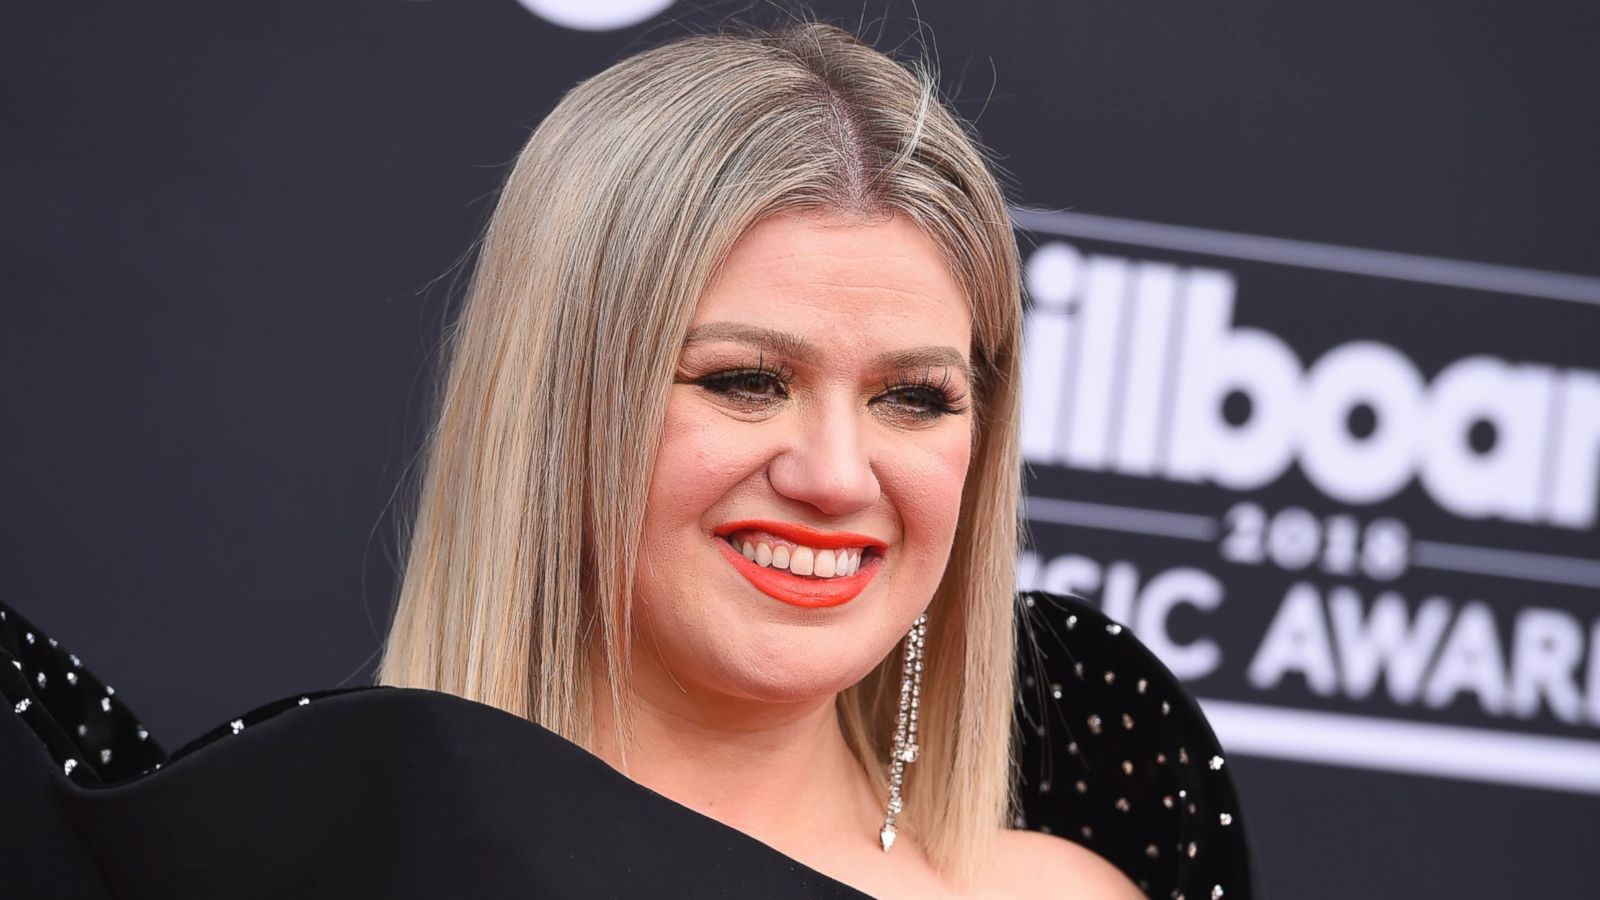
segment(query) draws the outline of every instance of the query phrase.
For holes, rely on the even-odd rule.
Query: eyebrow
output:
[[[798,361],[815,362],[823,355],[817,346],[798,336],[764,327],[725,322],[716,322],[697,326],[689,331],[684,342],[685,349],[701,343],[724,341],[742,343]],[[871,361],[882,368],[903,369],[943,366],[959,369],[970,383],[973,377],[970,365],[958,350],[944,344],[883,352]]]

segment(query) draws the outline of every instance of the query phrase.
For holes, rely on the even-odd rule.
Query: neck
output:
[[[604,690],[596,690],[593,722],[597,756],[645,787],[787,853],[816,848],[821,843],[874,842],[884,812],[868,778],[843,737],[832,695],[784,703],[743,700],[685,688],[636,669],[633,689],[623,701],[629,703],[633,729],[626,746],[626,768],[614,731],[615,713]]]

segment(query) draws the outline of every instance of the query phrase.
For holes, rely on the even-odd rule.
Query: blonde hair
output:
[[[901,827],[916,836],[946,879],[967,885],[1012,809],[1014,565],[1017,546],[1020,301],[1017,250],[1002,193],[980,145],[942,104],[926,64],[910,70],[834,26],[808,23],[771,31],[753,29],[683,38],[625,59],[572,89],[537,128],[515,162],[486,230],[463,310],[445,337],[448,363],[408,530],[403,581],[379,673],[380,683],[446,691],[526,717],[582,746],[594,747],[590,699],[602,689],[625,718],[630,597],[652,467],[678,353],[699,297],[736,239],[755,221],[778,212],[863,216],[906,215],[930,235],[970,300],[973,317],[975,443],[951,557],[931,604],[921,709],[922,757],[908,772]],[[841,728],[883,797],[901,672],[899,652],[891,652],[875,670],[837,699]],[[588,665],[594,640],[605,665]]]

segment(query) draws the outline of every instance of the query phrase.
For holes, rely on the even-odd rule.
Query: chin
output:
[[[828,609],[807,609],[783,603],[761,592],[730,570],[723,578],[713,578],[699,591],[665,590],[640,606],[647,611],[646,633],[638,636],[647,646],[653,643],[674,680],[684,689],[693,685],[706,694],[771,703],[797,703],[833,696],[855,685],[895,649],[903,633],[895,608],[926,605],[905,602],[904,585],[895,585],[892,571],[849,602]],[[640,586],[648,598],[666,579]]]
[[[712,632],[726,638],[717,642],[693,641],[674,648],[661,646],[675,677],[687,688],[691,681],[710,694],[774,704],[800,703],[836,695],[860,681],[884,656],[871,651],[877,642],[857,629],[840,626],[798,628],[769,622],[728,623]]]
[[[792,635],[776,635],[770,648],[749,647],[735,658],[722,657],[718,672],[709,673],[714,679],[712,686],[736,696],[772,703],[793,703],[835,695],[853,686],[874,668],[883,656],[858,653],[840,656],[841,646],[860,648],[869,645],[868,641],[824,630],[811,630],[810,634],[798,640]]]

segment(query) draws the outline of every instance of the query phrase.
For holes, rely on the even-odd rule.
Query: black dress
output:
[[[593,755],[540,726],[489,706],[437,692],[385,687],[338,689],[288,697],[248,712],[168,754],[113,692],[55,641],[0,602],[0,689],[13,713],[0,712],[0,898],[38,898],[472,898],[615,897],[862,898],[868,896],[626,778]],[[1022,595],[1032,638],[1022,635],[1017,726],[1022,738],[1022,808],[1017,826],[1060,834],[1096,850],[1156,898],[1248,898],[1257,893],[1245,826],[1224,755],[1196,704],[1171,674],[1127,631],[1078,599],[1033,592]]]

